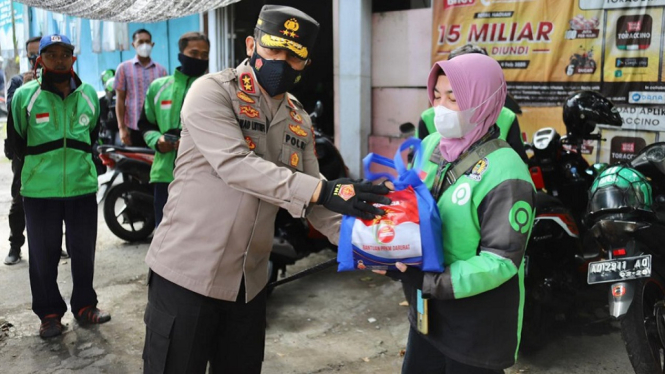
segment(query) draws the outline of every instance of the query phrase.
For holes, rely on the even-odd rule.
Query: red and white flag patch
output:
[[[40,114],[36,114],[36,123],[45,123],[49,122],[49,113],[38,113]]]
[[[169,110],[171,108],[172,104],[172,100],[165,100],[161,101],[161,109],[164,110]]]

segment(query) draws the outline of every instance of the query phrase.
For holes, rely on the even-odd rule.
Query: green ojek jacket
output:
[[[188,76],[178,70],[172,75],[160,78],[151,83],[146,94],[143,113],[138,125],[143,134],[146,144],[157,151],[150,173],[150,183],[158,182],[169,183],[173,181],[174,162],[177,154],[177,149],[164,153],[159,151],[156,147],[158,140],[162,135],[167,133],[179,136],[181,125],[180,114],[185,96],[191,85],[198,78]]]
[[[68,198],[97,192],[97,174],[92,158],[92,143],[96,138],[99,110],[99,103],[97,94],[93,87],[74,77],[76,88],[64,100],[60,95],[43,88],[40,79],[32,81],[22,86],[15,92],[12,102],[12,120],[16,138],[13,142],[21,144],[15,146],[21,149],[20,154],[25,157],[21,175],[21,196],[36,198]]]
[[[423,284],[423,294],[429,297],[429,334],[424,337],[450,358],[470,365],[492,369],[504,369],[514,364],[520,339],[524,298],[524,253],[534,219],[535,191],[527,167],[511,147],[497,149],[477,162],[475,166],[445,190],[437,201],[442,223],[445,270],[442,274],[426,273]],[[440,136],[435,132],[423,141],[423,159],[421,176],[431,190],[440,165],[447,165],[438,148]],[[415,290],[405,287],[411,303],[415,306]],[[410,310],[410,321],[415,325],[415,309]]]

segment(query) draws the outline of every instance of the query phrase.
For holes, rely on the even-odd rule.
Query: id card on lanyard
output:
[[[428,334],[428,299],[424,299],[422,294],[422,290],[418,289],[417,292],[417,303],[416,307],[417,313],[417,329],[421,334],[426,335]]]

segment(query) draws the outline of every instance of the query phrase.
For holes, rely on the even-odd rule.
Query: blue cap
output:
[[[53,45],[60,45],[69,49],[73,52],[74,51],[74,47],[71,43],[70,39],[67,36],[58,34],[47,35],[42,37],[40,41],[39,50],[40,55],[43,50]]]

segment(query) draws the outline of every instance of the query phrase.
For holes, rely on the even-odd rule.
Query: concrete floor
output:
[[[269,300],[265,363],[263,372],[268,374],[307,373],[399,373],[408,329],[406,318],[407,307],[399,305],[403,300],[400,284],[373,273],[336,273],[333,268],[277,288]],[[0,373],[24,374],[33,373],[142,373],[141,357],[144,335],[143,316],[147,292],[145,281],[147,269],[143,261],[149,244],[128,244],[113,236],[107,228],[100,213],[97,249],[95,284],[101,308],[110,312],[113,319],[107,324],[85,328],[78,326],[69,312],[62,321],[68,326],[63,336],[46,341],[38,337],[39,320],[31,311],[26,246],[23,261],[15,266],[0,265],[0,282],[2,289],[0,300]],[[536,373],[563,374],[590,373],[623,374],[632,372],[616,323],[589,324],[589,314],[602,314],[603,293],[595,305],[576,321],[561,326],[554,335],[542,337],[550,342],[545,349],[529,357],[522,357],[507,373]],[[6,214],[9,210],[11,173],[10,163],[3,158],[0,162],[0,256],[4,259],[7,249],[8,226]],[[71,294],[71,277],[68,260],[61,260],[59,284],[66,301]],[[333,252],[323,252],[310,257],[287,269],[291,273],[333,257]]]

